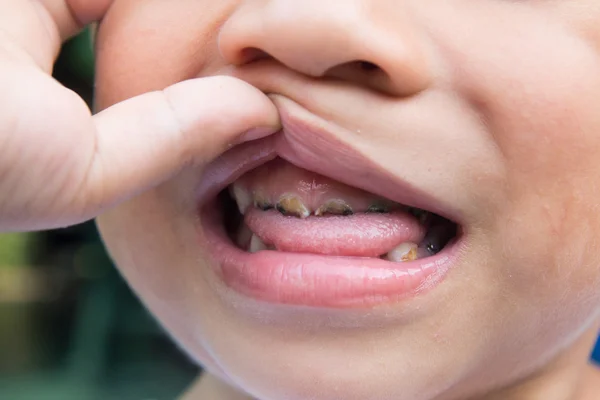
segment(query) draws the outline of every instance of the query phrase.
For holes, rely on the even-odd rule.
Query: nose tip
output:
[[[388,2],[349,0],[329,0],[325,2],[314,0],[272,0],[270,1],[252,2],[239,8],[224,24],[218,40],[221,54],[228,63],[239,66],[261,59],[270,58],[296,71],[309,76],[337,78],[390,94],[410,95],[423,91],[432,83],[431,67],[427,55],[425,41],[407,15],[399,11],[402,7],[385,6]],[[385,5],[378,8],[377,4]]]

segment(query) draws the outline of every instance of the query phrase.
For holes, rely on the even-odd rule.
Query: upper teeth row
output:
[[[337,215],[352,215],[354,212],[353,208],[345,201],[341,199],[332,199],[327,201],[315,210],[310,210],[302,201],[300,197],[292,194],[286,194],[281,196],[275,205],[272,204],[262,196],[258,194],[252,195],[242,188],[238,187],[237,185],[233,185],[230,190],[232,195],[236,201],[239,211],[243,215],[251,205],[264,211],[275,208],[284,215],[295,216],[301,218],[307,218],[312,214],[319,216],[330,214]],[[381,213],[389,211],[390,207],[384,204],[375,204],[367,209],[367,212],[376,212]]]
[[[352,207],[343,200],[339,199],[333,199],[326,202],[316,210],[309,210],[299,197],[292,194],[286,194],[281,196],[277,204],[273,205],[261,195],[254,193],[252,195],[244,189],[234,184],[230,189],[230,191],[236,202],[239,210],[243,215],[251,205],[264,211],[275,208],[283,214],[294,216],[301,218],[306,218],[312,214],[318,216],[327,214],[348,215],[353,214]]]
[[[273,204],[260,194],[252,191],[252,194],[243,188],[235,184],[230,187],[230,193],[234,198],[238,206],[239,211],[243,216],[249,207],[253,206],[265,211],[271,209],[275,209],[285,215],[294,216],[301,218],[306,218],[313,214],[316,216],[321,216],[329,214],[334,215],[352,215],[355,211],[347,202],[342,199],[331,199],[327,201],[315,210],[311,210],[305,205],[300,197],[292,194],[285,194],[281,196],[276,204]],[[378,201],[367,208],[365,212],[372,213],[385,213],[389,212],[393,209],[407,209],[393,202]],[[424,222],[432,215],[426,211],[414,208],[409,208],[408,211]]]

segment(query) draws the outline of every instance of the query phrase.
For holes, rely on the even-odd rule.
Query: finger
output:
[[[32,61],[48,74],[51,70],[55,59],[60,49],[62,42],[78,32],[87,24],[101,19],[107,11],[114,0],[3,0],[0,15],[0,48],[5,52],[9,51],[13,53],[22,52],[26,53],[30,61]],[[16,57],[21,58],[21,54],[15,54]]]
[[[166,180],[188,165],[208,163],[228,149],[250,137],[255,138],[267,135],[279,129],[279,118],[276,108],[266,95],[248,84],[231,77],[213,77],[182,82],[163,91],[146,94],[129,100],[107,109],[94,117],[97,130],[96,150],[77,199],[78,203],[88,209],[88,216],[92,217],[101,210],[125,200]],[[243,135],[251,130],[252,135]]]
[[[84,26],[102,19],[114,1],[115,0],[37,0],[43,5],[50,15],[55,24],[63,41],[75,34]]]

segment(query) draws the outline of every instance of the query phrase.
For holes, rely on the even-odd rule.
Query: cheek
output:
[[[486,198],[474,201],[472,207],[486,209],[489,214],[480,228],[481,248],[486,248],[485,262],[478,262],[478,272],[486,275],[489,286],[498,289],[498,305],[502,304],[512,323],[505,323],[517,337],[534,337],[547,349],[572,339],[573,331],[597,317],[600,303],[600,272],[597,260],[597,242],[600,237],[600,214],[598,208],[600,173],[600,114],[596,111],[600,92],[600,61],[597,49],[591,48],[584,38],[540,12],[522,11],[531,7],[499,2],[495,5],[448,9],[429,25],[433,27],[431,33],[448,65],[461,67],[451,69],[449,86],[471,105],[487,128],[485,140],[495,144],[496,152],[488,154],[490,163],[502,171],[503,181],[478,181],[477,195]],[[461,19],[470,21],[462,26],[450,22]],[[511,337],[511,332],[505,332],[505,338]]]
[[[198,76],[200,70],[206,75],[220,67],[216,39],[219,28],[235,6],[237,0],[221,0],[217,2],[204,0],[178,0],[178,6],[174,7],[169,3],[160,0],[124,1],[117,0],[98,28],[96,46],[97,68],[96,102],[98,108],[102,109],[130,97],[154,90],[160,90],[175,83]]]
[[[184,348],[193,350],[193,355],[204,354],[189,336],[191,327],[197,316],[197,310],[189,306],[195,304],[209,304],[211,300],[205,290],[199,290],[205,284],[199,263],[189,261],[202,259],[196,253],[198,246],[194,242],[197,238],[189,221],[195,218],[194,209],[180,201],[174,201],[170,184],[166,184],[161,187],[141,195],[109,211],[98,218],[98,224],[103,240],[120,271],[132,288],[158,319],[174,333]]]
[[[201,314],[208,314],[213,300],[200,272],[203,266],[188,260],[202,260],[201,254],[194,254],[195,244],[186,242],[186,238],[197,237],[188,231],[190,214],[181,203],[165,197],[165,192],[172,192],[172,188],[158,188],[114,209],[98,218],[98,226],[110,254],[131,287],[152,313],[172,336],[176,344],[206,370],[226,381],[226,375],[198,338],[197,331],[201,330],[202,321]],[[219,325],[218,319],[212,318],[211,325]]]
[[[482,109],[502,153],[506,173],[506,203],[503,207],[502,233],[508,257],[517,262],[520,268],[532,274],[526,281],[536,285],[540,289],[529,292],[529,296],[542,294],[543,290],[555,299],[567,296],[573,300],[596,294],[599,271],[596,265],[596,242],[600,235],[600,222],[598,210],[600,165],[597,160],[600,153],[600,115],[595,111],[594,100],[600,98],[600,62],[589,60],[585,51],[560,56],[572,60],[576,67],[550,57],[537,63],[531,63],[531,75],[524,71],[522,76],[503,77],[497,82],[514,83],[513,90],[508,93],[497,90],[486,92],[497,99],[487,107]],[[553,65],[552,71],[547,75],[538,72]]]
[[[496,205],[497,213],[490,217],[492,247],[501,265],[499,278],[515,297],[549,312],[558,311],[557,318],[572,322],[588,318],[600,302],[599,286],[600,270],[597,266],[596,243],[600,237],[600,220],[598,208],[600,173],[600,114],[596,111],[600,92],[600,60],[596,52],[581,38],[558,23],[554,24],[546,15],[513,12],[500,19],[505,9],[500,6],[495,18],[473,15],[473,24],[470,28],[482,33],[475,38],[459,29],[449,36],[454,41],[445,43],[445,51],[454,64],[465,67],[455,72],[454,83],[457,89],[479,112],[497,146],[505,177]],[[510,20],[514,24],[507,28],[502,20]],[[498,193],[497,189],[489,188],[491,193]]]

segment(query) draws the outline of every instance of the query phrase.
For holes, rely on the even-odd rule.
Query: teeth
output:
[[[320,207],[315,213],[316,216],[321,216],[326,214],[341,215],[347,216],[353,214],[353,210],[345,201],[341,200],[330,200]]]
[[[384,204],[373,204],[365,211],[368,213],[389,213],[389,206],[388,206]]]
[[[238,185],[234,184],[234,185],[230,186],[230,193],[234,199],[238,207],[240,214],[244,215],[247,209],[252,203],[252,199],[249,193],[245,189]]]
[[[267,246],[257,235],[253,234],[250,240],[250,244],[248,250],[248,252],[252,253],[256,253],[260,251],[267,250],[269,250]]]
[[[406,242],[401,244],[389,252],[385,257],[387,260],[395,262],[402,262],[413,261],[418,258],[418,245],[410,242]]]
[[[427,211],[412,207],[410,208],[409,208],[408,212],[417,218],[421,224],[425,224],[430,219],[431,215],[431,213]]]
[[[263,211],[267,211],[273,209],[274,207],[272,204],[261,195],[255,195],[254,202],[254,206],[259,209]]]
[[[253,235],[253,233],[245,223],[242,223],[242,225],[237,233],[235,237],[235,242],[240,248],[245,249],[250,245],[251,239]]]
[[[230,186],[229,190],[237,205],[240,213],[244,216],[249,206],[253,206],[263,211],[267,211],[275,208],[282,214],[288,216],[293,216],[304,219],[311,215],[311,211],[303,203],[300,197],[290,194],[282,196],[276,206],[265,196],[260,193],[254,192],[248,192],[242,185],[234,184]],[[314,213],[315,216],[332,215],[342,215],[346,216],[355,214],[353,208],[345,201],[341,199],[333,199],[320,206]],[[394,203],[389,204],[385,201],[376,201],[366,209],[365,213],[388,213],[396,209],[398,205]],[[411,206],[407,211],[414,216],[423,224],[427,224],[431,220],[432,214],[428,212]]]
[[[282,214],[288,216],[295,216],[303,219],[310,216],[310,212],[298,197],[294,196],[286,196],[281,198],[275,208]]]

